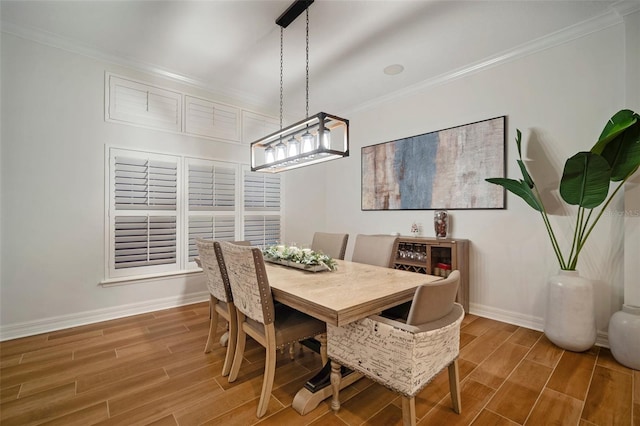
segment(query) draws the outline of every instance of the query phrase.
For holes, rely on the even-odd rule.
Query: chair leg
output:
[[[222,374],[223,377],[229,375],[231,370],[235,355],[236,351],[238,334],[238,328],[236,310],[230,305],[229,314],[230,319],[228,323],[229,327],[228,335],[227,350],[223,367]]]
[[[266,413],[268,407],[274,380],[277,354],[275,344],[275,330],[273,324],[265,325],[266,339],[267,344],[266,351],[265,368],[262,389],[260,399],[257,410],[257,417],[260,418]]]
[[[403,426],[416,426],[416,419],[415,398],[413,397],[409,398],[409,397],[402,396],[402,408],[403,422]]]
[[[204,352],[207,353],[211,352],[215,335],[217,330],[218,320],[218,314],[215,308],[217,301],[211,294],[210,296],[210,324],[208,338],[206,343]]]
[[[237,378],[239,371],[243,358],[246,340],[246,333],[244,329],[244,324],[245,316],[241,312],[237,312],[237,341],[234,354],[232,366],[228,378],[229,383],[234,382]]]
[[[459,375],[458,360],[456,359],[453,363],[449,365],[448,370],[450,391],[451,395],[453,408],[456,413],[459,414],[461,413],[461,401],[459,381]]]

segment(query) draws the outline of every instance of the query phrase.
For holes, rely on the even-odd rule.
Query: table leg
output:
[[[305,387],[301,388],[296,394],[292,403],[292,408],[301,415],[306,415],[317,407],[324,400],[332,396],[333,392],[333,386],[326,386],[314,392]],[[359,373],[351,371],[341,378],[339,386],[343,389],[352,384],[364,376]],[[337,371],[341,371],[339,367]]]
[[[340,408],[339,394],[340,388],[341,376],[341,365],[335,361],[331,360],[331,375],[330,379],[333,396],[332,397],[331,407],[334,412],[338,412]]]

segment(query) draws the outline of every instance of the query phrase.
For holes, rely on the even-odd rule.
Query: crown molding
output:
[[[348,115],[352,113],[369,109],[383,103],[409,96],[417,92],[448,83],[455,80],[540,52],[605,29],[623,22],[622,18],[617,11],[613,11],[613,5],[611,9],[595,17],[523,44],[495,55],[457,69],[423,81],[399,90],[363,103],[347,111],[343,114]],[[640,4],[640,2],[634,1],[622,1],[618,3],[627,3]]]
[[[140,71],[155,75],[200,89],[205,90],[215,95],[226,97],[245,103],[255,108],[262,109],[270,107],[256,97],[241,91],[230,89],[221,89],[199,79],[189,76],[176,73],[153,64],[140,61],[132,58],[109,54],[74,40],[45,31],[31,27],[22,26],[7,22],[0,21],[0,31],[9,34],[38,43],[105,62],[134,69]]]
[[[623,16],[640,10],[640,0],[622,0],[612,4],[609,9],[598,16],[547,35],[484,59],[420,82],[388,94],[364,102],[352,108],[346,108],[343,115],[365,110],[386,102],[397,99],[474,74],[508,62],[540,52],[605,29],[623,22]],[[221,89],[201,80],[188,76],[179,74],[155,65],[129,58],[108,54],[73,40],[40,30],[2,21],[0,25],[1,31],[35,42],[96,59],[156,75],[207,91],[215,95],[227,97],[247,104],[258,109],[270,108],[263,101],[245,92],[231,89]]]
[[[622,17],[635,12],[640,11],[640,0],[622,0],[614,3],[609,7],[619,15]]]

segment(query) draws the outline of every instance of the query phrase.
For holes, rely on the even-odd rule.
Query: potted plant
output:
[[[625,183],[640,167],[640,115],[627,109],[618,112],[607,122],[598,140],[590,151],[578,152],[566,161],[559,187],[561,198],[567,203],[577,207],[571,247],[563,251],[558,241],[537,187],[521,156],[521,131],[517,130],[516,142],[519,156],[518,163],[522,176],[521,180],[505,178],[488,178],[488,182],[499,185],[523,199],[527,204],[540,213],[560,268],[559,274],[550,278],[544,330],[550,340],[563,348],[575,351],[584,351],[594,345],[596,337],[595,315],[591,282],[580,276],[576,270],[580,254],[588,238],[611,201]],[[615,189],[609,194],[610,182],[617,182]]]

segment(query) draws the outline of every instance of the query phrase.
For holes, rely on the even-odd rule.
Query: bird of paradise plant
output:
[[[640,168],[640,116],[631,110],[625,109],[616,113],[606,124],[598,140],[590,151],[579,152],[566,161],[559,188],[560,195],[566,203],[578,206],[572,242],[568,256],[561,250],[538,189],[522,158],[521,151],[521,131],[517,129],[516,143],[519,159],[517,160],[523,179],[517,180],[506,178],[487,178],[488,182],[499,185],[523,199],[527,204],[540,213],[561,269],[566,270],[576,270],[579,256],[588,238],[611,201],[625,183]],[[619,182],[613,191],[609,196],[610,182]],[[598,211],[593,210],[602,204]]]

